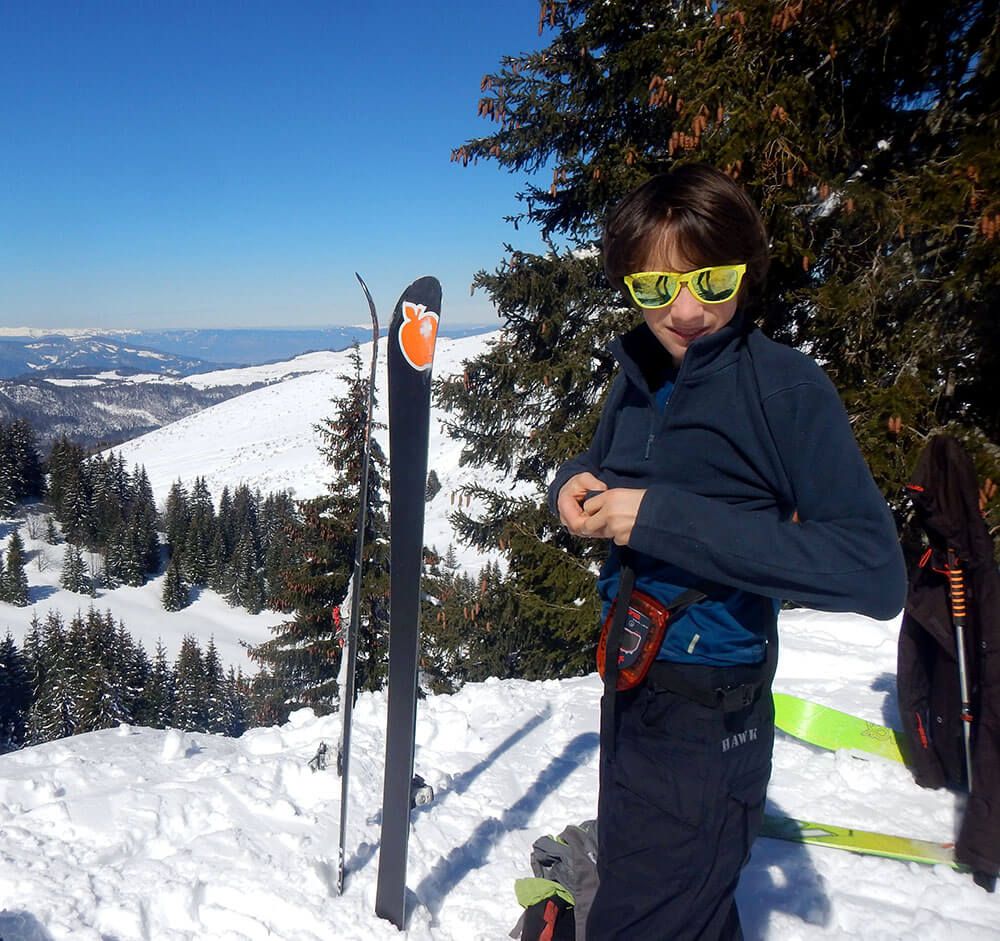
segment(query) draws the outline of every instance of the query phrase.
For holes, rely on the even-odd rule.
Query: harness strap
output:
[[[635,574],[631,564],[630,555],[627,549],[623,549],[621,563],[618,599],[624,602],[617,605],[608,635],[604,680],[604,703],[601,712],[601,740],[612,757],[615,750],[616,706],[619,669],[618,656],[624,634],[624,627],[628,612],[628,601],[634,588]]]

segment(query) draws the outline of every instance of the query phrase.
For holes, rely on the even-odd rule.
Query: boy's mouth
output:
[[[681,339],[687,342],[692,342],[696,339],[708,333],[707,328],[700,328],[696,330],[683,330],[675,327],[668,328]]]

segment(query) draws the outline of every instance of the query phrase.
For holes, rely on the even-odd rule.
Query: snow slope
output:
[[[336,720],[299,712],[282,728],[255,729],[239,739],[125,727],[64,740],[0,757],[0,936],[6,941],[313,941],[394,938],[400,934],[374,916],[386,696],[364,694],[357,703],[346,894],[333,896],[340,783],[332,770],[314,773],[307,766],[321,741],[336,742]],[[408,937],[416,941],[501,941],[518,917],[512,881],[529,873],[528,859],[533,839],[594,815],[596,808],[598,679],[593,675],[572,681],[473,683],[454,696],[430,697],[419,704],[416,767],[436,789],[435,802],[414,812],[408,884],[411,912]],[[786,941],[817,939],[905,939],[983,941],[1000,937],[1000,901],[950,869],[855,856],[836,850],[759,840],[738,892],[746,938]],[[814,749],[778,734],[769,811],[940,840],[953,838],[960,801],[950,792],[924,792],[900,764]],[[878,720],[895,719],[893,676],[897,625],[848,616],[788,611],[781,616],[783,648],[776,686]]]
[[[249,659],[241,642],[257,644],[271,637],[270,627],[282,623],[283,616],[269,610],[253,616],[243,609],[231,608],[221,596],[208,589],[196,593],[193,603],[181,611],[168,613],[162,607],[163,574],[138,587],[122,586],[113,590],[99,589],[95,597],[72,593],[60,587],[65,545],[52,546],[30,535],[29,526],[23,523],[19,529],[26,550],[30,605],[22,608],[0,602],[0,639],[8,632],[20,646],[34,616],[43,621],[50,611],[58,612],[67,623],[79,612],[85,614],[91,605],[101,612],[110,610],[151,657],[155,652],[157,642],[161,640],[171,662],[176,658],[185,635],[193,635],[204,647],[213,636],[225,670],[231,665],[249,673],[256,673],[256,667]],[[84,558],[90,572],[100,571],[99,557],[85,552]],[[12,523],[0,524],[0,544],[5,548]],[[0,941],[9,941],[1,931]]]
[[[190,487],[197,476],[203,476],[216,499],[224,488],[244,483],[263,492],[286,490],[299,500],[323,494],[332,474],[318,448],[320,441],[314,428],[333,413],[332,399],[344,393],[346,384],[340,377],[350,372],[350,350],[310,355],[270,369],[294,371],[303,359],[309,368],[322,363],[321,369],[235,397],[131,441],[118,448],[129,466],[140,464],[146,467],[157,500],[162,503],[175,479]],[[443,552],[455,539],[448,517],[459,489],[483,474],[472,467],[459,467],[461,443],[446,437],[443,414],[436,409],[432,413],[428,467],[437,473],[443,488],[426,507],[425,543]],[[496,333],[457,339],[438,337],[433,374],[436,379],[461,373],[465,361],[476,357],[491,343]],[[383,426],[375,436],[388,454],[387,420],[386,340],[380,340],[376,384],[377,404],[374,421]],[[208,379],[226,384],[264,379],[260,366],[249,370],[233,370]],[[455,544],[459,564],[474,573],[485,563],[485,557]],[[370,361],[371,344],[359,347],[364,370]]]
[[[189,489],[197,476],[204,476],[217,502],[224,485],[232,490],[242,482],[266,492],[286,489],[302,500],[323,493],[332,473],[318,449],[319,439],[314,427],[332,412],[331,399],[343,392],[345,384],[339,377],[349,371],[349,351],[308,354],[285,363],[220,372],[197,377],[208,384],[247,384],[274,381],[272,385],[238,396],[133,440],[118,448],[129,468],[144,464],[161,508],[172,483],[179,478]],[[31,606],[21,609],[0,602],[0,638],[9,630],[20,644],[34,614],[43,619],[49,610],[59,611],[66,620],[92,604],[102,611],[109,608],[151,655],[160,639],[173,660],[186,633],[205,643],[213,636],[224,664],[256,672],[240,642],[255,644],[271,637],[270,628],[284,621],[283,615],[266,611],[256,616],[231,607],[213,591],[204,589],[187,609],[170,613],[162,609],[163,574],[141,587],[99,591],[97,599],[73,594],[59,588],[64,547],[48,545],[20,527],[27,551]],[[454,542],[458,563],[474,575],[489,557],[457,544],[448,515],[457,507],[457,490],[483,474],[479,470],[458,467],[461,445],[445,435],[444,415],[435,409],[431,420],[429,467],[437,472],[443,488],[426,506],[425,543],[443,552]],[[478,355],[492,339],[490,334],[458,339],[438,338],[434,375],[441,378],[462,370],[464,361]],[[381,401],[374,418],[386,425],[385,339],[381,340],[377,386]],[[5,545],[11,524],[0,524],[0,545]],[[370,362],[370,343],[360,347],[363,363]],[[385,429],[376,433],[385,452],[389,449]]]

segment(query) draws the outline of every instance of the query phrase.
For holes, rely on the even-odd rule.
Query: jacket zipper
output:
[[[650,430],[647,437],[643,460],[650,460],[653,443],[657,435],[666,429],[668,415],[674,402],[689,359],[685,356],[674,380],[674,385],[661,415],[658,409],[655,395],[646,384],[646,392],[651,408]]]

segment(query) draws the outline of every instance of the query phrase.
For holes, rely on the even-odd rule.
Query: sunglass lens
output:
[[[678,284],[676,279],[662,274],[654,274],[634,276],[632,280],[633,295],[640,305],[646,307],[656,307],[666,305],[672,301],[678,291]]]
[[[700,273],[692,282],[692,286],[703,301],[712,302],[719,302],[727,300],[735,293],[739,282],[739,270],[734,267],[718,267],[707,269]]]

